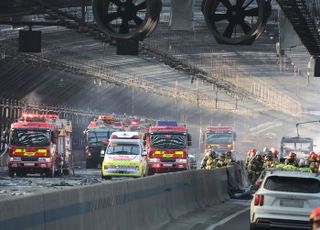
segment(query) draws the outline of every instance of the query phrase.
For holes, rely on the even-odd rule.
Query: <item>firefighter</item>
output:
[[[295,153],[291,151],[288,156],[288,157],[285,161],[285,165],[291,165],[296,167],[300,167],[299,166],[296,156],[296,153]]]
[[[201,162],[201,167],[199,168],[204,169],[206,168],[207,161],[210,153],[209,150],[206,150],[205,155]]]
[[[263,162],[262,153],[261,151],[257,151],[256,155],[255,156],[249,163],[248,168],[248,172],[249,178],[252,184],[255,184],[255,182],[258,178],[260,174],[263,170],[264,160]]]
[[[267,154],[270,150],[268,147],[264,147],[262,153],[262,157],[265,158]]]
[[[275,163],[274,157],[271,151],[270,151],[266,153],[266,155],[264,163],[264,168],[274,168],[276,165],[276,161]]]
[[[315,152],[310,152],[308,156],[308,162],[310,170],[314,173],[318,173],[319,169],[318,156]]]
[[[315,208],[317,209],[312,210],[312,212],[311,212],[309,217],[309,221],[311,225],[311,230],[319,230],[320,228],[320,208]]]
[[[226,165],[232,165],[236,162],[235,161],[232,156],[232,152],[231,151],[227,151],[226,154],[226,156],[225,161]]]
[[[271,151],[273,155],[273,159],[275,162],[279,162],[279,157],[278,159],[279,151],[278,150],[272,147],[270,150]]]
[[[226,158],[225,153],[221,153],[218,158],[217,164],[216,165],[218,168],[223,167],[227,165],[226,162]]]
[[[249,163],[254,157],[257,151],[257,150],[253,148],[253,149],[250,150],[247,154],[247,156],[245,164],[246,168],[248,167]]]
[[[217,161],[217,157],[215,152],[213,151],[211,151],[208,155],[208,160],[207,158],[205,169],[210,170],[214,169],[215,168],[216,168]]]

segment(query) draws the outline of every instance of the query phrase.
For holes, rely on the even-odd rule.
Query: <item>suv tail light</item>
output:
[[[258,194],[257,193],[254,197],[254,205],[257,206],[263,206],[264,202],[264,195]]]

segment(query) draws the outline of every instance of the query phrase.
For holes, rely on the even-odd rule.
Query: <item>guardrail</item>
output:
[[[182,172],[164,174],[133,180],[128,180],[68,189],[59,191],[49,192],[43,192],[28,196],[22,197],[11,197],[0,201],[0,225],[2,230],[44,229],[48,230],[81,229],[89,229],[93,230],[100,229],[130,229],[135,230],[148,229],[156,229],[170,222],[171,218],[175,218],[197,209],[215,205],[219,203],[224,202],[230,198],[228,194],[228,175],[235,175],[234,167],[211,170],[194,170]]]

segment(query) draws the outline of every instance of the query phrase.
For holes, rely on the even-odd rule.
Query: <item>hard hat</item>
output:
[[[289,158],[293,158],[297,156],[296,155],[295,153],[291,151],[289,154]]]
[[[264,153],[266,153],[270,151],[268,147],[264,147],[263,150]]]
[[[256,153],[257,151],[258,150],[254,148],[250,150],[252,151],[250,152],[252,152]]]
[[[256,156],[261,156],[262,158],[262,152],[261,151],[257,151],[256,154]]]
[[[217,155],[217,153],[215,151],[211,150],[210,153],[209,153],[212,158],[216,157]]]
[[[315,159],[319,156],[314,152],[313,151],[309,153],[308,158],[313,159]]]
[[[275,157],[277,157],[279,153],[280,152],[276,149],[274,149],[273,153]]]
[[[268,151],[266,154],[267,157],[272,157],[273,155],[271,151]]]
[[[310,213],[309,220],[311,222],[320,222],[320,208],[316,208]]]

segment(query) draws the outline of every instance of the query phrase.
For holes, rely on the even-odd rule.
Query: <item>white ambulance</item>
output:
[[[104,155],[104,159],[102,165],[102,171],[101,171],[103,179],[110,179],[113,177],[141,177],[146,175],[146,166],[147,168],[146,159],[146,155],[144,151],[142,139],[140,137],[138,132],[113,132],[109,140],[109,144],[105,151]]]

